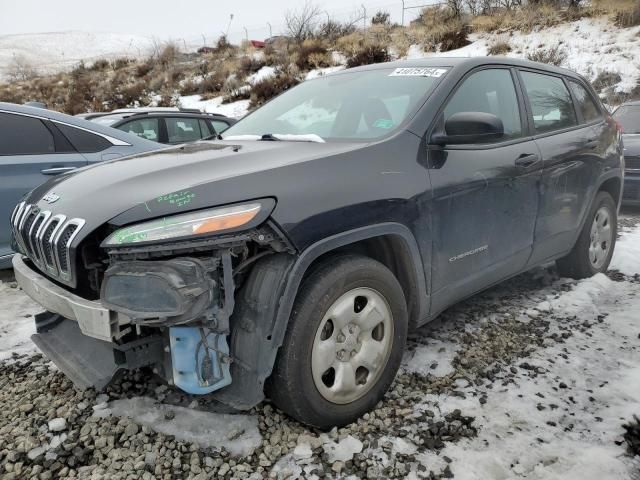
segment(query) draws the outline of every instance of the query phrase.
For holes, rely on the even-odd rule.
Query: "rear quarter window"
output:
[[[577,104],[578,109],[585,123],[589,123],[602,117],[600,110],[598,106],[591,95],[584,86],[570,79],[569,84]]]
[[[100,136],[68,125],[56,123],[56,126],[75,148],[78,152],[85,153],[93,153],[102,151],[108,148],[112,145],[108,140]]]

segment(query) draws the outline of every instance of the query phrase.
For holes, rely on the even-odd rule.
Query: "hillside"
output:
[[[55,48],[47,49],[49,58],[74,45],[85,44],[74,51],[76,65],[70,71],[44,75],[36,71],[5,66],[5,76],[13,79],[0,86],[0,101],[22,102],[32,100],[44,101],[52,108],[72,114],[133,106],[184,106],[239,117],[284,90],[308,78],[359,65],[404,58],[411,59],[441,55],[454,56],[504,55],[555,64],[576,71],[591,81],[606,103],[613,106],[640,95],[640,1],[595,1],[586,6],[565,8],[529,4],[521,8],[494,10],[491,15],[454,14],[447,8],[426,8],[410,27],[391,25],[383,14],[381,21],[363,30],[337,22],[321,24],[298,39],[293,38],[257,51],[248,44],[230,45],[223,37],[207,54],[198,54],[171,43],[159,45],[146,38],[99,34],[83,39],[81,33],[0,37],[0,62],[15,43],[32,49],[34,44],[54,44]],[[113,52],[108,56],[100,56],[96,43]]]

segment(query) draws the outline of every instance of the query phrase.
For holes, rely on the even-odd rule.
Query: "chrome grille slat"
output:
[[[11,218],[11,223],[16,241],[22,250],[38,268],[49,275],[66,283],[74,283],[74,259],[71,254],[71,245],[86,222],[82,219],[76,218],[67,219],[65,215],[58,214],[54,215],[49,211],[45,210],[41,211],[35,206],[23,202],[15,208]]]

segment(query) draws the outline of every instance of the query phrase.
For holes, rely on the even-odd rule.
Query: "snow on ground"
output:
[[[128,34],[72,31],[56,32],[30,34],[0,35],[0,79],[7,74],[7,69],[14,57],[23,58],[41,73],[53,73],[73,67],[82,60],[88,64],[100,58],[112,59],[123,56],[139,58],[149,54],[154,46],[153,39],[145,36]]]
[[[532,375],[530,369],[520,369],[515,385],[502,386],[498,383],[486,391],[486,403],[482,406],[475,395],[454,399],[433,395],[424,400],[425,409],[435,403],[450,411],[458,407],[467,415],[475,416],[481,432],[476,439],[448,445],[441,453],[454,460],[450,466],[460,480],[521,478],[577,480],[628,479],[630,468],[621,448],[616,445],[622,434],[622,423],[639,413],[638,400],[640,396],[640,351],[628,341],[637,338],[640,327],[638,316],[640,309],[640,284],[614,283],[602,274],[578,283],[576,287],[553,301],[552,306],[556,314],[576,315],[583,320],[597,325],[586,332],[577,332],[566,342],[537,351],[526,363],[545,370],[545,375]],[[609,313],[599,324],[598,316],[602,313]]]
[[[640,274],[640,227],[634,227],[636,228],[623,231],[621,238],[618,241],[610,267],[612,270],[617,270],[626,275],[632,276],[636,274]]]
[[[262,438],[258,429],[258,420],[256,416],[217,413],[170,405],[156,403],[153,399],[146,397],[133,397],[135,398],[115,400],[109,403],[106,410],[97,410],[121,417],[127,417],[140,424],[148,426],[157,432],[167,435],[172,435],[181,440],[195,443],[202,447],[224,447],[233,455],[248,455],[261,444]]]
[[[0,280],[0,361],[10,358],[14,352],[20,354],[37,352],[36,348],[30,339],[31,334],[35,333],[34,320],[33,315],[41,312],[42,308],[23,293],[14,282],[6,280]]]
[[[452,363],[457,351],[455,345],[451,342],[435,339],[428,339],[428,341],[421,345],[416,349],[405,353],[403,361],[403,367],[406,371],[425,375],[430,374],[438,377],[442,377],[448,375],[454,371]]]
[[[207,113],[215,113],[234,118],[240,118],[247,114],[250,100],[240,100],[235,102],[224,104],[222,102],[224,97],[220,96],[207,100],[203,100],[201,95],[191,95],[189,96],[182,96],[179,100],[179,106],[183,108],[194,108],[199,109]]]
[[[520,58],[524,58],[529,54],[541,48],[546,49],[557,46],[567,51],[567,60],[561,65],[583,75],[592,82],[601,72],[616,72],[622,77],[615,90],[628,92],[637,86],[640,75],[640,64],[637,53],[640,49],[640,26],[628,28],[619,28],[604,17],[598,18],[588,18],[529,33],[515,32],[507,34],[490,34],[482,33],[470,35],[471,44],[460,49],[439,53],[423,52],[416,44],[410,47],[407,58],[412,59],[434,56],[463,57],[486,56],[490,46],[499,41],[506,41],[513,48],[506,56]]]

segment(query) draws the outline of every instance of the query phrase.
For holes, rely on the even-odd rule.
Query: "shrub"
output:
[[[309,39],[302,42],[295,53],[295,65],[302,71],[311,70],[309,69],[330,66],[330,58],[327,49],[321,41],[316,39],[311,40]]]
[[[104,59],[97,59],[91,66],[87,68],[87,70],[94,71],[103,71],[109,68],[110,64],[108,60]]]
[[[511,51],[512,49],[508,42],[503,40],[499,40],[489,46],[488,51],[488,55],[503,55]]]
[[[615,25],[622,27],[631,27],[635,26],[640,25],[640,2],[636,1],[631,4],[617,10],[615,14]]]
[[[111,65],[113,70],[118,70],[126,67],[133,62],[133,60],[129,58],[125,57],[120,57],[112,61]]]
[[[622,80],[621,76],[617,72],[607,71],[601,71],[592,83],[593,88],[597,91],[601,92],[617,84]]]
[[[137,65],[135,71],[135,77],[140,78],[144,77],[152,71],[154,67],[154,64],[152,59],[147,59],[146,61]]]
[[[359,66],[390,61],[391,59],[386,46],[375,44],[368,44],[363,47],[353,55],[347,58],[347,68],[351,68]]]
[[[554,46],[547,49],[541,48],[538,49],[533,52],[527,54],[526,59],[533,61],[548,64],[556,66],[561,66],[567,58],[567,53],[565,49],[559,46]]]
[[[279,94],[300,83],[299,77],[283,72],[279,72],[273,77],[267,78],[255,84],[251,90],[250,97],[250,108],[254,108],[261,105]]]
[[[256,72],[260,70],[265,64],[264,60],[260,58],[253,55],[244,55],[239,61],[236,71],[239,76],[243,78]]]

